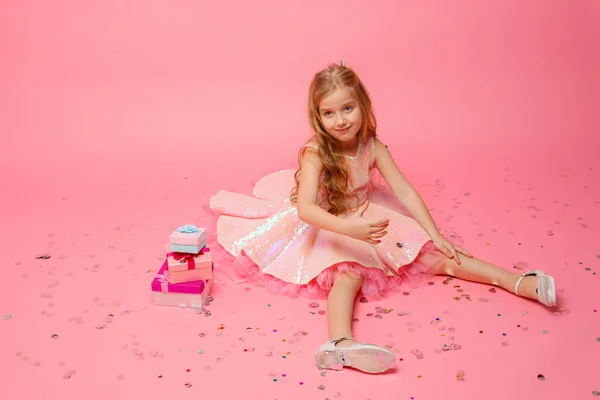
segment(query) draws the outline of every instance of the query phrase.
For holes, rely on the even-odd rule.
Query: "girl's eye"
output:
[[[333,113],[330,111],[325,112],[324,114],[326,117],[331,115]]]
[[[351,111],[352,110],[352,106],[346,106],[346,111]]]

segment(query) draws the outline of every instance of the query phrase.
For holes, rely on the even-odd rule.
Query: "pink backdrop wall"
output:
[[[18,188],[83,184],[103,179],[132,181],[147,176],[168,176],[171,166],[186,164],[203,174],[221,177],[218,168],[238,169],[242,179],[254,179],[263,168],[257,160],[268,158],[271,166],[294,166],[297,147],[308,136],[305,108],[307,84],[315,71],[342,58],[359,72],[374,97],[381,135],[408,171],[449,166],[469,171],[475,163],[479,172],[503,163],[545,171],[564,171],[594,157],[600,143],[598,132],[600,93],[600,7],[596,1],[425,1],[417,2],[377,1],[368,6],[363,2],[277,2],[118,1],[86,2],[64,0],[53,2],[20,1],[3,2],[0,20],[2,154],[3,184]],[[225,186],[229,175],[222,173]]]

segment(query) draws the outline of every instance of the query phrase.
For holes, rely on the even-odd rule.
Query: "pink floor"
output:
[[[352,1],[255,2],[133,1],[79,2],[3,1],[0,17],[1,234],[4,290],[0,291],[0,399],[279,399],[592,399],[600,388],[600,244],[599,76],[600,8],[597,1],[476,1],[374,2],[368,7]],[[557,278],[560,305],[554,310],[487,286],[435,277],[429,285],[374,303],[356,303],[356,334],[362,340],[392,346],[399,359],[396,371],[375,377],[349,370],[324,373],[313,367],[313,352],[326,338],[326,304],[272,295],[250,285],[234,285],[218,272],[209,317],[186,309],[153,306],[149,284],[158,267],[169,231],[186,222],[204,226],[206,196],[219,188],[251,194],[252,184],[266,172],[295,167],[297,147],[308,137],[304,99],[312,72],[341,59],[357,70],[373,95],[382,138],[425,199],[440,226],[456,228],[472,253],[508,268],[542,268]],[[440,351],[455,342],[461,349]]]

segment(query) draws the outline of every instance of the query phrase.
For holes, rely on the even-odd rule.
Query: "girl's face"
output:
[[[336,89],[333,93],[323,98],[319,105],[319,112],[322,123],[328,133],[340,142],[348,144],[353,143],[362,125],[362,114],[358,104],[346,87]]]

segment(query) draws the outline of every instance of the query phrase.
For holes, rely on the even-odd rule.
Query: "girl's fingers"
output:
[[[380,232],[374,233],[369,237],[374,238],[380,238],[386,235],[387,233],[387,231],[384,231]]]
[[[378,233],[383,231],[387,228],[387,224],[386,226],[382,226],[372,227],[369,231],[370,234]]]
[[[471,258],[473,257],[470,253],[463,249],[457,246],[455,246],[455,248],[459,253]]]
[[[370,224],[373,226],[378,225],[389,224],[390,222],[390,220],[388,219],[381,219],[377,220],[374,220],[370,221]]]
[[[454,259],[459,266],[461,263],[460,259],[458,254],[454,248],[452,248],[452,252]]]
[[[453,255],[451,251],[445,246],[444,246],[441,251],[449,258],[453,258]]]

